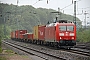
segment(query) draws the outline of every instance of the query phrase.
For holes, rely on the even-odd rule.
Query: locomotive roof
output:
[[[63,23],[72,23],[72,21],[70,20],[61,19],[56,22]]]
[[[76,25],[73,23],[60,23],[60,25]]]
[[[73,23],[61,23],[57,22],[55,23],[51,23],[45,26],[48,27],[52,26],[63,25],[76,25]]]

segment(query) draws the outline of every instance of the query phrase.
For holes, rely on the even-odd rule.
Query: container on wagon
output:
[[[27,30],[16,30],[15,33],[15,38],[18,38],[16,39],[20,38],[20,35],[23,34],[27,33]]]
[[[15,37],[15,32],[13,30],[11,33],[11,39],[14,39]]]
[[[19,34],[23,34],[27,33],[27,30],[18,30],[19,32]]]
[[[52,42],[53,42],[57,39],[54,38],[56,38],[55,31],[55,26],[50,26],[52,27],[48,26],[50,27],[45,27],[45,41]]]
[[[38,39],[41,40],[45,40],[45,28],[46,26],[44,24],[43,26],[39,26],[38,29]]]
[[[39,24],[38,26],[34,26],[33,33],[33,39],[38,40],[38,30]]]
[[[18,39],[19,33],[18,35],[18,31],[19,30],[15,31],[15,38]]]
[[[24,34],[24,39],[33,40],[33,34],[31,33],[28,33]]]
[[[23,39],[24,38],[23,34],[20,34],[19,37],[19,39]]]

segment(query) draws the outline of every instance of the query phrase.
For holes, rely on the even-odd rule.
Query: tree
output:
[[[1,45],[2,35],[3,37],[2,29],[2,25],[0,25],[0,54],[2,51]]]

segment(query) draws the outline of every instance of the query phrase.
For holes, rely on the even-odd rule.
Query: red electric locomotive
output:
[[[45,28],[45,42],[46,40],[48,44],[56,46],[70,46],[70,47],[75,45],[76,43],[76,27],[74,23],[70,23],[64,22],[60,21],[62,22],[59,21],[59,22],[48,24]]]

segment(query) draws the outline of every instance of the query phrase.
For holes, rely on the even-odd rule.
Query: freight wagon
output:
[[[45,40],[45,27],[47,26],[43,25],[37,25],[39,26],[35,26],[33,32],[34,30],[33,35],[34,39],[33,37],[33,43],[42,44],[43,44],[43,43]]]
[[[23,34],[23,41],[28,42],[32,42],[33,38],[33,34],[31,33],[27,33]]]

